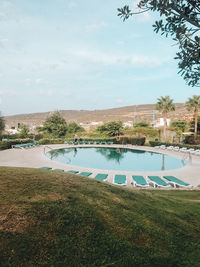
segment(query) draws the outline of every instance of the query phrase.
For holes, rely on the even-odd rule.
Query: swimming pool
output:
[[[187,161],[168,155],[159,153],[140,150],[120,148],[104,147],[75,147],[71,148],[65,148],[52,150],[46,153],[47,157],[53,160],[67,164],[90,168],[109,170],[132,171],[153,171],[168,170],[180,168],[187,164]]]

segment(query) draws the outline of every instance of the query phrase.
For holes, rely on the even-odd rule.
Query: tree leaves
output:
[[[180,0],[176,1],[172,0],[141,0],[138,5],[141,11],[136,13],[132,12],[127,5],[122,8],[118,8],[118,15],[125,21],[131,16],[142,13],[148,11],[159,12],[160,16],[165,18],[159,21],[155,21],[155,23],[153,26],[155,32],[157,33],[161,32],[161,34],[167,37],[171,35],[178,46],[179,50],[176,54],[175,59],[179,60],[178,66],[179,72],[189,86],[200,86],[200,1],[190,0]]]

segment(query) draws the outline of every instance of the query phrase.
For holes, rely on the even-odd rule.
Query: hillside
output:
[[[130,266],[175,267],[173,266],[195,267],[199,266],[200,258],[200,213],[199,204],[200,198],[199,191],[169,190],[132,190],[114,186],[76,175],[36,169],[12,168],[0,167],[0,265],[13,267],[54,266],[108,266],[125,267]]]
[[[116,108],[110,109],[88,111],[90,110],[62,110],[61,112],[63,116],[66,120],[68,122],[74,121],[78,123],[82,122],[83,123],[97,122],[101,121],[104,122],[112,120],[121,120],[125,122],[129,121],[132,122],[134,115],[134,110],[135,106],[127,106],[125,107]],[[17,126],[17,123],[31,124],[36,125],[41,125],[50,113],[51,112],[46,112],[42,113],[24,114],[19,115],[9,116],[5,117],[7,125],[12,126]],[[155,110],[155,105],[149,104],[144,105],[138,105],[136,108],[136,120],[139,121],[145,120],[151,122],[152,122],[153,110]],[[168,117],[172,119],[172,120],[183,119],[184,116],[190,116],[192,115],[191,111],[190,114],[183,103],[176,103],[176,112],[171,112]],[[157,119],[162,116],[160,112],[155,111],[155,118]]]

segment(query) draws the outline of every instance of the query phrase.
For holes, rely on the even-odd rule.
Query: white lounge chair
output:
[[[175,148],[172,146],[170,146],[165,148],[168,150],[173,150]]]

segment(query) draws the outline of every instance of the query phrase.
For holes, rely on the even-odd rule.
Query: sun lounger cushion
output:
[[[68,173],[71,173],[76,174],[80,171],[70,170],[69,170]]]
[[[38,169],[48,170],[52,170],[52,168],[50,167],[41,167]]]
[[[89,172],[82,172],[78,175],[87,176],[89,176],[93,173]]]
[[[148,186],[148,184],[146,180],[145,180],[143,176],[132,176],[133,180],[134,181],[136,185],[143,186]]]
[[[169,181],[182,186],[190,186],[190,184],[186,183],[183,181],[173,176],[162,176]]]
[[[95,178],[96,179],[102,181],[106,180],[108,176],[108,174],[102,174],[100,173],[96,175]]]
[[[170,185],[167,183],[158,176],[148,176],[149,179],[153,182],[157,184],[158,186],[167,187]]]
[[[116,184],[126,184],[126,175],[115,175],[114,182]]]

